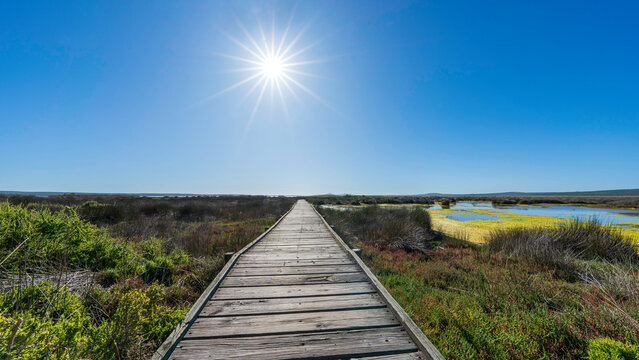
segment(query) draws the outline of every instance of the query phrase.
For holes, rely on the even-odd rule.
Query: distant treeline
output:
[[[84,195],[66,194],[44,197],[29,195],[0,195],[0,202],[7,201],[12,204],[33,207],[40,207],[55,211],[66,206],[76,207],[78,214],[83,218],[95,224],[115,224],[120,222],[133,220],[143,217],[162,217],[182,221],[199,221],[219,219],[232,220],[242,220],[266,217],[283,213],[289,209],[296,199],[289,197],[246,196],[233,196],[151,197],[127,195]]]

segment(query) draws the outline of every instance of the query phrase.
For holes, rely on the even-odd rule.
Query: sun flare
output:
[[[257,35],[253,35],[239,22],[237,23],[245,38],[241,40],[229,34],[225,35],[238,46],[241,54],[237,55],[219,54],[244,64],[245,67],[236,68],[230,71],[249,74],[239,81],[214,95],[216,96],[234,89],[246,86],[248,89],[245,98],[257,93],[257,99],[250,118],[252,120],[261,105],[266,92],[270,93],[271,102],[277,96],[284,111],[288,115],[286,99],[292,97],[299,101],[298,91],[302,92],[325,104],[323,99],[301,82],[300,77],[313,77],[314,75],[304,71],[302,67],[322,61],[305,59],[307,51],[314,47],[317,43],[301,46],[301,39],[308,28],[308,24],[295,34],[291,34],[292,15],[282,33],[277,35],[275,21],[273,21],[270,33],[265,31],[261,24],[257,23]]]

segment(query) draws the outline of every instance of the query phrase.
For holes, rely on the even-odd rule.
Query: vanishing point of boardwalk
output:
[[[154,355],[154,359],[417,359],[443,359],[439,353],[377,280],[354,252],[347,247],[307,201],[297,201],[292,209],[262,236],[233,256],[187,315],[185,319]]]

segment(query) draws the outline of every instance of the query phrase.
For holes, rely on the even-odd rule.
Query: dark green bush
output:
[[[119,222],[125,219],[126,215],[125,209],[121,206],[116,204],[104,204],[93,200],[86,202],[80,206],[78,211],[83,218],[94,223],[106,223],[111,224]]]

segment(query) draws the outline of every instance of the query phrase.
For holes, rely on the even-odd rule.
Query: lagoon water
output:
[[[555,217],[566,219],[596,219],[603,223],[619,224],[624,222],[639,223],[639,210],[615,209],[590,207],[570,205],[524,205],[494,206],[489,202],[459,202],[449,208],[452,210],[466,210],[470,209],[487,210],[504,213],[505,218],[509,214]],[[485,218],[486,214],[467,212],[446,214],[448,218],[464,221],[473,220],[490,220]],[[436,205],[429,208],[433,210],[441,209],[441,206]],[[499,218],[497,215],[491,215],[495,218]]]

